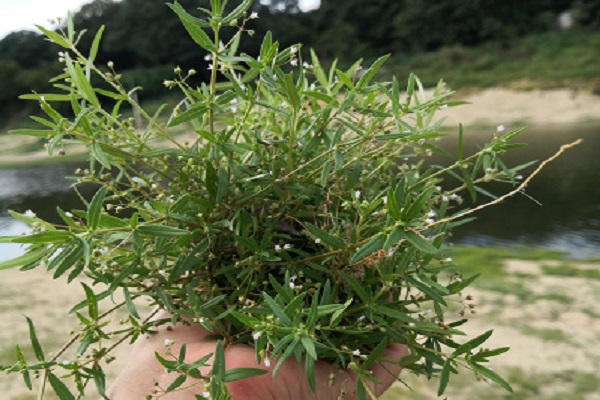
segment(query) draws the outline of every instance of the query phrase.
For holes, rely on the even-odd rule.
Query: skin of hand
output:
[[[190,325],[179,323],[175,325],[161,325],[158,329],[158,333],[139,338],[134,344],[130,361],[107,392],[109,400],[145,400],[152,391],[159,388],[166,389],[177,376],[176,372],[168,374],[155,358],[155,351],[164,357],[167,351],[164,340],[171,340],[175,343],[170,348],[171,353],[177,355],[182,344],[186,344],[187,348],[185,363],[191,363],[215,351],[216,341],[207,337],[210,333],[198,324]],[[355,400],[356,376],[351,372],[321,361],[315,362],[315,374],[316,392],[312,393],[306,380],[303,366],[292,358],[284,362],[273,380],[271,373],[227,383],[227,387],[232,400],[339,400]],[[367,382],[369,389],[378,397],[395,381],[401,370],[398,362],[409,353],[405,345],[391,344],[383,351],[381,363],[375,363],[372,367],[372,375],[380,384]],[[271,371],[276,363],[275,359],[269,368],[257,364],[254,349],[248,345],[228,345],[225,350],[225,364],[227,369],[242,368],[259,368]],[[181,387],[186,389],[151,398],[163,400],[193,400],[195,395],[201,394],[204,390],[203,382],[189,378]],[[170,318],[168,313],[160,311],[154,319]],[[200,368],[201,373],[205,376],[209,374],[211,366]],[[330,375],[334,377],[332,386],[330,380]]]

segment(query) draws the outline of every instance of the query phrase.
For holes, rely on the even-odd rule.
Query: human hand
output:
[[[134,345],[131,360],[109,390],[108,395],[111,400],[144,400],[155,391],[158,396],[176,378],[176,374],[168,374],[155,358],[155,351],[165,358],[168,351],[177,355],[181,346],[186,343],[186,363],[191,363],[215,351],[217,341],[208,337],[210,333],[199,325],[187,325],[179,322],[176,326],[165,325],[159,326],[157,334],[141,338]],[[274,378],[271,373],[227,383],[227,387],[232,400],[305,400],[309,399],[328,400],[352,400],[356,398],[354,391],[356,386],[357,376],[352,372],[321,361],[315,362],[315,393],[312,392],[306,380],[303,366],[289,358],[281,367]],[[372,365],[372,375],[380,384],[367,382],[368,390],[378,397],[394,382],[401,369],[398,362],[409,353],[405,345],[391,344],[382,352],[381,361]],[[225,364],[227,369],[244,368],[261,368],[272,372],[275,362],[271,366],[257,365],[254,349],[246,345],[237,344],[225,347]],[[160,400],[190,400],[204,392],[204,381],[188,379],[181,390],[160,396]],[[204,377],[209,374],[211,366],[200,367],[200,371]],[[169,318],[168,313],[161,311],[155,318]],[[173,343],[167,351],[165,339]]]

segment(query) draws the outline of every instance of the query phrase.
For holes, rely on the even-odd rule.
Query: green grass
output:
[[[567,264],[555,266],[543,265],[542,264],[541,268],[544,274],[565,277],[572,277],[590,279],[596,280],[600,280],[600,269],[590,269],[578,268]]]
[[[541,88],[545,89],[561,87],[578,88],[600,84],[600,33],[576,31],[548,32],[515,39],[509,43],[490,43],[474,48],[466,48],[458,45],[449,47],[430,53],[411,55],[399,54],[390,59],[388,70],[401,77],[413,71],[427,86],[432,86],[442,77],[452,88],[501,86],[513,81],[514,86],[523,89]]]
[[[562,253],[557,251],[522,247],[479,247],[462,246],[452,248],[451,255],[456,266],[456,270],[466,276],[470,276],[478,273],[482,275],[479,281],[485,281],[493,284],[498,281],[507,278],[508,274],[504,267],[504,261],[508,259],[517,259],[530,261],[547,260],[563,260],[566,256]],[[497,292],[503,289],[498,287]]]

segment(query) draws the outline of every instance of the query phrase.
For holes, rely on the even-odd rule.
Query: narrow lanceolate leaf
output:
[[[36,249],[38,250],[33,250],[21,256],[11,259],[0,262],[0,270],[23,266],[29,264],[33,263],[42,259],[47,253],[46,249]]]
[[[66,386],[57,376],[50,372],[48,376],[48,379],[53,389],[58,396],[60,400],[75,400],[74,396],[69,390]]]
[[[267,293],[263,292],[263,296],[276,317],[280,319],[283,324],[287,326],[291,326],[293,325],[292,321],[285,313],[282,307],[270,296]]]
[[[409,242],[416,248],[423,253],[437,255],[440,251],[440,250],[427,241],[414,231],[405,231],[405,235]]]
[[[102,145],[98,143],[93,143],[90,147],[90,148],[92,155],[104,168],[109,169],[112,167],[110,161],[102,148]]]
[[[486,341],[492,334],[494,330],[490,330],[479,336],[475,338],[468,341],[460,346],[453,352],[452,356],[455,357],[461,354],[469,352],[477,347]]]
[[[64,38],[60,35],[39,25],[35,25],[37,29],[38,29],[44,33],[51,41],[57,44],[62,47],[69,49],[71,46],[69,42]]]
[[[469,364],[473,369],[477,373],[482,376],[498,384],[506,390],[513,393],[513,390],[509,383],[504,380],[503,378],[493,371],[477,363],[473,362],[469,362]]]
[[[349,261],[352,264],[356,263],[368,256],[382,249],[386,241],[386,236],[383,234],[379,234],[374,237],[370,239],[367,243],[361,246],[352,256]]]
[[[200,118],[205,115],[210,108],[203,104],[198,103],[190,106],[190,108],[179,115],[172,118],[168,121],[167,126],[171,127],[196,119]]]
[[[367,85],[372,79],[381,67],[390,56],[391,55],[381,56],[378,60],[377,59],[374,63],[365,73],[359,81],[356,86],[357,89],[361,89]]]
[[[437,395],[440,396],[444,393],[446,388],[449,381],[449,376],[451,368],[450,359],[446,359],[441,372]]]
[[[223,18],[222,24],[227,25],[231,22],[240,18],[244,13],[244,12],[248,10],[252,4],[252,0],[244,0],[240,5],[233,10],[230,14]]]
[[[190,233],[189,231],[182,229],[174,227],[163,225],[149,224],[147,225],[142,225],[137,228],[138,232],[141,234],[160,237],[175,237],[184,236]]]
[[[185,374],[181,374],[183,375],[179,375],[168,387],[166,391],[167,393],[175,390],[178,388],[186,381],[187,377]]]
[[[88,308],[88,311],[89,315],[94,321],[98,319],[98,303],[97,298],[93,292],[91,288],[84,283],[82,281],[81,285],[83,286],[86,296]]]
[[[42,348],[38,340],[33,322],[29,317],[26,317],[27,322],[29,329],[30,340],[36,357],[39,361],[44,361],[45,358],[43,353]]]
[[[42,244],[61,243],[72,238],[74,236],[71,232],[60,230],[54,231],[47,231],[27,236],[16,237],[10,241],[13,243],[19,243]]]
[[[105,197],[108,189],[105,185],[97,191],[89,205],[87,212],[87,223],[88,227],[94,230],[98,227],[104,203]]]
[[[267,373],[267,370],[250,368],[236,368],[225,371],[224,378],[225,383],[239,380],[255,376],[263,375]]]
[[[29,390],[32,390],[32,386],[30,373],[27,369],[23,368],[21,372],[24,380],[25,384]],[[23,367],[26,365],[26,361],[22,352],[19,346],[17,345],[15,349],[17,359],[21,367]]]
[[[97,32],[93,42],[90,50],[89,61],[91,63],[93,63],[97,55],[99,46],[105,27],[103,24]]]
[[[324,231],[320,229],[312,224],[307,222],[305,225],[309,232],[317,239],[323,244],[335,250],[341,249],[346,247],[345,243],[339,239],[336,238]]]
[[[218,51],[208,35],[204,32],[203,28],[209,26],[207,23],[189,14],[177,3],[173,4],[166,3],[178,16],[191,37],[197,44],[209,52],[215,52]]]

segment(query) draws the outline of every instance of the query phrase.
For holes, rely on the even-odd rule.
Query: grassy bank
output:
[[[436,52],[419,54],[394,54],[388,65],[388,71],[399,76],[412,72],[421,78],[425,85],[432,86],[442,77],[453,88],[506,86],[517,89],[534,89],[567,88],[588,90],[600,87],[600,34],[581,31],[569,31],[565,32],[551,32],[518,38],[510,42],[502,43],[493,42],[474,48],[466,48],[459,45],[444,48]]]

